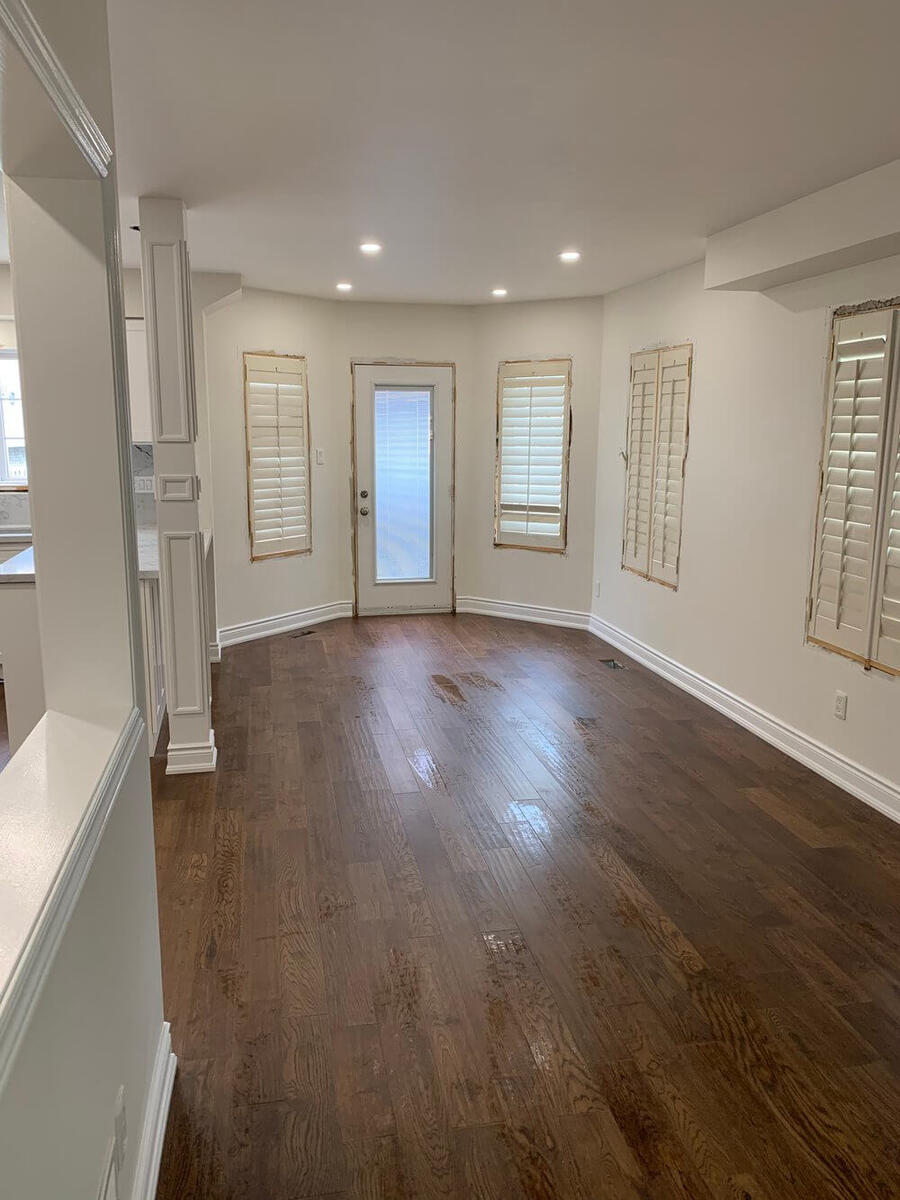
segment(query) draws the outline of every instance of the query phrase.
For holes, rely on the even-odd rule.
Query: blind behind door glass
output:
[[[432,558],[432,435],[433,393],[431,388],[376,388],[374,407],[374,456],[375,576],[377,582],[392,582],[429,580],[433,577]]]

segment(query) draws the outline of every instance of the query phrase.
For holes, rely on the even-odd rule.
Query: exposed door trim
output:
[[[455,560],[455,471],[456,447],[456,362],[406,359],[400,358],[368,359],[350,358],[351,384],[351,415],[350,442],[351,463],[350,486],[352,575],[353,579],[353,618],[359,617],[358,558],[358,539],[356,431],[356,367],[371,367],[375,366],[398,367],[449,368],[451,375],[450,401],[451,407],[451,437],[450,460],[451,487],[450,504],[450,580],[451,612],[456,613]]]

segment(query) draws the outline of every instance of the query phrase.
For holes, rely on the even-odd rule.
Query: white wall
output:
[[[350,598],[349,423],[349,366],[339,352],[334,303],[246,289],[239,300],[217,307],[205,314],[206,360],[212,463],[218,616],[219,628]],[[325,449],[325,466],[312,468],[313,554],[250,564],[246,485],[246,461],[242,385],[242,353],[247,350],[266,350],[307,355],[312,445]]]
[[[457,551],[460,595],[586,612],[590,607],[593,549],[596,436],[599,401],[603,300],[595,299],[489,306],[477,310],[474,389],[461,408],[458,444],[460,463],[457,476],[460,528],[464,533]],[[573,420],[568,506],[568,543],[565,555],[544,554],[516,548],[496,549],[493,543],[494,476],[497,370],[499,361],[530,358],[573,358],[572,416]]]
[[[593,549],[594,475],[602,302],[597,300],[498,305],[486,307],[347,303],[245,289],[239,300],[216,306],[205,314],[205,344],[212,453],[219,623],[223,628],[353,598],[350,534],[350,447],[351,359],[395,358],[456,363],[457,435],[456,591],[461,595],[588,610]],[[492,543],[493,493],[497,365],[502,358],[549,357],[572,354],[574,361],[573,406],[576,432],[570,481],[569,550],[565,556],[540,555],[520,550],[494,550]],[[265,349],[308,356],[312,445],[325,450],[325,465],[312,467],[313,554],[250,564],[247,525],[241,356],[243,351]]]
[[[101,1167],[112,1132],[118,1087],[124,1085],[129,1144],[118,1196],[130,1197],[151,1071],[163,1022],[159,961],[156,884],[148,764],[142,742],[127,774],[6,1085],[0,1094],[0,1158],[3,1196],[36,1200],[97,1200]]]
[[[900,682],[803,642],[811,563],[829,331],[829,306],[900,294],[900,257],[788,285],[765,294],[704,292],[702,262],[606,296],[597,471],[597,526],[595,572],[601,592],[592,605],[597,616],[876,773],[900,781],[897,741]],[[673,592],[620,570],[624,482],[622,458],[630,353],[643,347],[689,341],[695,345],[679,591]],[[846,723],[832,717],[833,694],[839,688],[850,697]]]

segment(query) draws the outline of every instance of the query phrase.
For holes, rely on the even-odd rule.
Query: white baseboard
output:
[[[564,627],[588,629],[591,614],[585,612],[481,598],[477,597],[459,596],[456,602],[456,612],[467,613],[526,621]]]
[[[653,671],[727,716],[798,761],[892,819],[900,823],[900,785],[871,771],[720,686],[634,638],[620,629],[592,615],[588,626],[592,633]]]
[[[210,730],[208,742],[188,743],[169,743],[167,749],[167,758],[166,775],[186,773],[210,772],[215,770],[217,759],[217,749],[215,742],[214,730]]]
[[[267,618],[219,628],[219,645],[223,647],[295,630],[326,621],[353,616],[353,601],[345,601],[320,605]]]
[[[211,663],[217,663],[221,661],[221,646],[218,641],[212,642],[209,643],[209,658]]]
[[[162,1027],[152,1070],[142,1131],[136,1161],[132,1200],[154,1200],[156,1193],[164,1140],[177,1060],[171,1049],[170,1026],[166,1021]]]

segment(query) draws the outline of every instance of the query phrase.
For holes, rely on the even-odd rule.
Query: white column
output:
[[[217,754],[211,721],[205,544],[198,513],[199,483],[196,466],[196,439],[197,431],[190,276],[183,203],[177,199],[142,197],[139,202],[144,303],[150,375],[160,559],[160,579],[169,734],[167,774],[214,770]]]
[[[122,450],[127,444],[126,384],[115,377],[114,337],[122,331],[112,324],[106,237],[115,234],[114,180],[5,177],[17,331],[23,386],[38,607],[46,705],[50,710],[117,726],[144,688],[134,619],[137,611],[137,578],[129,464]],[[114,206],[104,221],[104,202]]]

